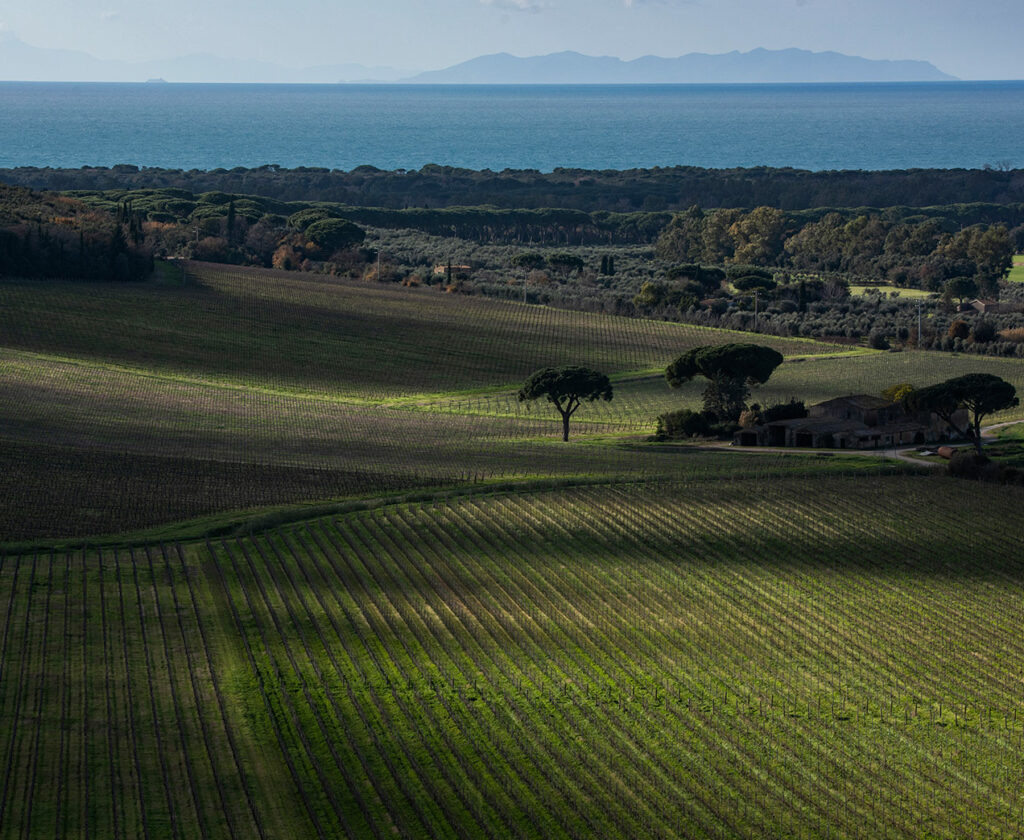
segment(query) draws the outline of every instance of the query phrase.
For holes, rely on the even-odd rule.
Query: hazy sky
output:
[[[100,58],[139,60],[205,52],[234,58],[255,57],[294,67],[348,62],[422,70],[444,67],[478,55],[502,51],[522,56],[565,50],[630,59],[646,54],[676,56],[684,53],[795,47],[836,51],[878,59],[923,59],[951,74],[969,79],[1024,79],[1024,0],[359,0],[173,0],[0,0],[0,27],[33,46],[82,50]]]

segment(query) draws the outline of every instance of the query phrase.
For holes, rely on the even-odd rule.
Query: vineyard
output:
[[[17,351],[0,350],[5,398],[0,404],[0,492],[7,502],[0,511],[0,541],[86,536],[129,531],[218,512],[419,488],[517,479],[644,476],[804,469],[803,461],[734,453],[724,465],[720,457],[695,451],[681,452],[590,440],[594,435],[629,434],[638,440],[653,430],[657,411],[700,400],[696,387],[681,395],[649,379],[624,384],[609,410],[586,411],[573,426],[581,445],[566,447],[557,438],[557,416],[548,406],[526,408],[506,392],[392,405],[379,405],[153,374]]]
[[[689,345],[731,339],[724,331],[537,307],[439,292],[313,279],[295,274],[192,265],[184,283],[117,284],[5,281],[0,287],[0,383],[0,495],[9,501],[0,511],[0,541],[118,533],[215,513],[421,487],[547,476],[647,474],[673,472],[679,459],[606,447],[587,451],[552,448],[556,416],[549,407],[518,405],[510,390],[535,368],[582,358],[626,379],[612,408],[580,414],[577,433],[648,434],[659,412],[698,400],[699,389],[630,396],[631,389],[652,390],[635,372],[656,369]],[[801,358],[839,349],[805,340],[772,339],[773,346]]]
[[[443,392],[516,385],[533,370],[579,356],[610,374],[661,366],[688,346],[742,339],[743,334],[708,328],[549,308],[471,296],[447,295],[435,288],[402,288],[389,284],[370,284],[283,272],[190,264],[186,286],[7,281],[0,285],[0,330],[4,347],[114,364],[142,370],[373,401]],[[813,354],[843,349],[809,340],[766,337],[765,341],[784,354]]]
[[[287,273],[190,264],[185,276],[146,285],[0,282],[0,840],[34,838],[734,838],[1021,837],[1024,831],[1024,693],[1022,489],[957,480],[876,455],[731,451],[647,441],[660,412],[701,404],[701,382],[669,390],[662,368],[687,347],[738,340],[727,331]],[[1024,361],[921,352],[883,353],[802,340],[764,337],[786,360],[753,400],[817,400],[985,370],[1024,388]],[[514,391],[534,368],[575,362],[610,373],[615,399],[581,408],[565,445],[551,406],[519,403]],[[990,421],[1024,418],[1020,407]]]
[[[9,725],[1,734],[0,836],[9,837],[915,837],[1019,837],[1024,819],[1021,564],[1018,540],[1002,526],[1020,515],[1021,491],[982,486],[968,496],[944,479],[893,476],[886,478],[778,478],[770,486],[748,479],[615,484],[385,506],[290,526],[249,538],[98,552],[4,557],[0,572],[5,601],[0,712]],[[962,549],[964,528],[973,530],[970,551]]]
[[[623,435],[635,442],[652,433],[659,413],[700,404],[699,381],[673,392],[660,372],[675,355],[694,345],[734,340],[734,333],[692,326],[561,310],[439,292],[192,264],[184,285],[5,282],[0,288],[0,382],[0,495],[9,501],[0,511],[0,542],[121,533],[213,514],[418,488],[535,478],[667,476],[722,467],[695,456],[620,445]],[[925,384],[982,366],[1024,388],[1024,363],[941,354],[864,352],[798,339],[765,338],[788,360],[754,398],[766,403],[803,399],[811,403],[840,393],[873,392],[902,380]],[[575,418],[573,432],[584,445],[565,448],[557,443],[558,415],[547,403],[519,404],[514,389],[538,366],[584,361],[611,373],[616,399],[588,406]]]

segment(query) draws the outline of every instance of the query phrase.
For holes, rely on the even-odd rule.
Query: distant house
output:
[[[984,299],[975,299],[965,306],[964,311],[974,311],[983,314],[994,314],[1013,313],[1021,311],[1021,306],[1017,304]]]
[[[458,273],[468,273],[472,271],[472,266],[468,265],[455,265],[442,264],[433,266],[433,275],[445,275],[450,269],[453,274]]]
[[[907,414],[901,405],[870,395],[850,395],[829,400],[810,407],[807,417],[775,421],[741,430],[735,435],[734,442],[743,446],[756,446],[861,449],[920,444],[948,439],[950,435],[947,424],[935,415],[927,412]],[[965,413],[954,418],[961,425],[967,420]]]

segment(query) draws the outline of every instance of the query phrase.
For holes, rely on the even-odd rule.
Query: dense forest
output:
[[[506,209],[562,208],[590,212],[602,210],[616,213],[680,211],[692,206],[750,209],[762,205],[790,211],[818,207],[878,207],[971,204],[1019,204],[1024,202],[1024,170],[972,169],[924,169],[881,171],[812,171],[784,168],[707,169],[683,166],[625,170],[590,170],[559,168],[547,174],[536,170],[478,171],[431,164],[416,170],[384,170],[362,165],[349,172],[309,167],[285,169],[275,165],[205,171],[153,168],[130,165],[60,169],[29,167],[0,170],[0,182],[56,191],[173,188],[195,193],[215,192],[258,195],[283,201],[325,201],[355,206],[396,209],[486,205]]]

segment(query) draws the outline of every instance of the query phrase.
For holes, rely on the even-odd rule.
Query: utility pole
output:
[[[922,305],[921,300],[917,300],[917,319],[918,323],[917,325],[918,329],[917,342],[917,349],[921,349],[922,333],[922,313],[921,309]]]
[[[753,322],[754,332],[757,332],[758,322],[758,312],[759,296],[758,291],[756,288],[754,291],[755,302],[754,313],[754,320]]]

